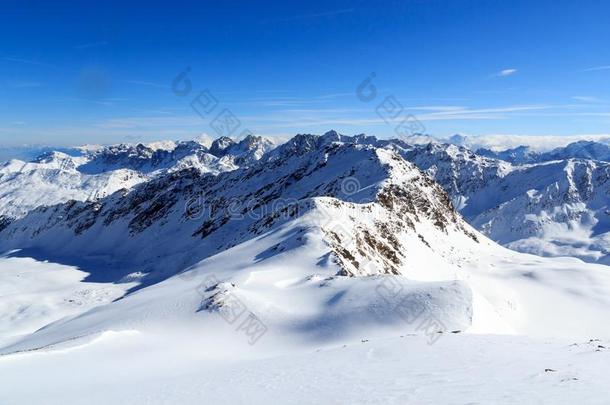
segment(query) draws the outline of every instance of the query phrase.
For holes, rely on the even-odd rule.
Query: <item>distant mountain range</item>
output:
[[[610,145],[592,141],[578,141],[563,147],[556,148],[550,151],[541,153],[533,151],[530,146],[522,146],[497,152],[489,149],[481,148],[476,151],[477,154],[502,160],[517,164],[537,163],[556,160],[577,159],[585,159],[610,162]]]

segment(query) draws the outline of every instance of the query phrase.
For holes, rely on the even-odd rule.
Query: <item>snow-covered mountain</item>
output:
[[[499,159],[515,164],[527,164],[538,163],[556,160],[579,159],[585,159],[610,162],[610,145],[606,143],[582,140],[568,144],[567,146],[556,148],[546,152],[539,152],[532,149],[531,147],[522,145],[515,148],[497,151],[484,148],[477,149],[476,153],[483,156]]]
[[[482,154],[488,153],[492,157],[502,157],[507,159],[518,158],[521,153],[526,152],[525,159],[530,152],[534,157],[556,151],[563,151],[564,158],[593,157],[590,150],[583,153],[582,149],[597,149],[601,153],[597,159],[607,156],[604,151],[605,147],[610,146],[610,135],[530,135],[504,135],[470,136],[458,134],[445,138],[436,138],[437,142],[451,144],[464,147]],[[534,163],[525,160],[520,163]]]
[[[334,248],[333,255],[341,264],[343,274],[397,273],[405,254],[398,240],[391,235],[409,228],[413,244],[434,252],[434,256],[450,256],[447,243],[429,244],[444,237],[436,233],[455,232],[476,243],[474,233],[455,212],[442,189],[416,168],[391,151],[364,145],[331,142],[328,138],[302,135],[295,138],[262,158],[259,163],[245,168],[218,174],[200,172],[191,168],[173,171],[130,189],[124,189],[108,197],[89,202],[71,202],[54,206],[38,208],[7,226],[1,234],[3,251],[18,248],[43,249],[59,257],[73,257],[76,251],[82,256],[98,256],[108,251],[127,268],[142,270],[154,279],[178,272],[187,264],[191,264],[230,247],[237,245],[294,216],[316,216],[321,212],[330,219],[320,227]],[[345,252],[340,246],[348,235],[356,239],[357,248]],[[375,251],[383,254],[372,268],[363,268],[360,264],[373,260]],[[361,210],[368,212],[367,221],[374,221],[366,226],[356,219],[363,217]],[[341,225],[336,230],[329,226],[336,221]],[[420,231],[416,231],[416,223],[424,222]],[[310,147],[311,140],[322,146]],[[337,220],[345,215],[346,221]]]
[[[237,142],[227,137],[215,139],[209,148],[196,141],[186,141],[174,143],[173,147],[141,144],[133,145],[124,144],[105,147],[91,154],[88,161],[78,168],[82,173],[95,174],[121,168],[126,168],[145,173],[153,173],[162,170],[175,170],[187,167],[194,167],[203,172],[212,172],[217,173],[253,163],[265,153],[275,147],[275,143],[269,139],[258,136],[250,135]]]
[[[79,149],[82,153],[76,156],[54,151],[47,151],[29,162],[12,160],[4,164],[0,169],[0,216],[15,218],[21,217],[34,208],[44,205],[52,205],[73,200],[81,201],[94,200],[111,194],[120,189],[128,189],[137,184],[168,172],[185,168],[192,168],[202,172],[220,173],[253,163],[276,145],[263,137],[249,136],[238,142],[228,139],[232,146],[226,150],[221,150],[217,147],[224,141],[218,139],[209,149],[200,143],[193,141],[145,145],[141,144],[133,145],[123,144],[104,147]]]
[[[338,141],[369,145],[395,151],[429,175],[447,191],[454,205],[470,224],[494,240],[512,249],[544,256],[564,256],[577,257],[586,261],[610,264],[610,184],[608,180],[609,163],[603,161],[605,144],[597,142],[578,142],[544,153],[537,153],[526,147],[506,152],[521,158],[509,159],[499,159],[480,155],[464,147],[436,142],[421,144],[408,143],[403,140],[380,140],[370,136],[360,135],[349,137],[330,131],[315,142]],[[519,164],[520,159],[525,161],[528,156],[539,161],[533,164]],[[595,159],[577,158],[594,154]],[[309,147],[314,148],[319,145],[310,140]]]
[[[420,382],[456,378],[447,368],[461,367],[460,390],[475,384],[471,375],[476,369],[476,381],[499,378],[495,370],[504,370],[501,378],[520,381],[513,387],[548,389],[563,384],[583,383],[577,394],[569,386],[561,398],[603,398],[606,387],[586,368],[607,369],[608,312],[610,308],[610,273],[608,267],[571,258],[547,258],[507,250],[472,228],[453,207],[452,197],[465,213],[473,209],[489,210],[479,193],[501,192],[504,181],[523,170],[533,170],[527,187],[534,188],[552,178],[557,168],[523,167],[477,155],[463,148],[436,144],[415,145],[363,136],[347,137],[331,132],[323,136],[299,135],[233,170],[217,171],[168,165],[164,159],[153,160],[164,168],[155,176],[96,200],[74,201],[35,208],[22,217],[0,221],[0,300],[0,370],[10,383],[26,373],[39,387],[26,393],[19,383],[3,387],[0,398],[60,402],[88,395],[100,399],[141,402],[168,397],[194,403],[199,401],[270,402],[277,393],[303,403],[341,388],[358,401],[430,403],[430,392],[414,386],[412,394],[386,387],[403,378]],[[371,392],[352,392],[357,384],[329,377],[336,373],[352,376],[338,365],[358,364],[357,372],[383,387],[384,396]],[[142,174],[152,165],[152,155],[136,147],[135,156],[121,155],[133,165],[143,157]],[[410,375],[404,359],[430,363],[428,372]],[[240,384],[239,392],[217,386],[225,378]],[[236,145],[221,139],[213,153],[220,154]],[[567,191],[582,199],[586,190],[572,182]],[[600,191],[593,191],[585,197],[594,204],[602,204]],[[66,380],[75,381],[77,394],[62,391]],[[581,178],[589,169],[571,168],[571,179]],[[259,386],[269,383],[274,388],[267,398]],[[486,398],[505,399],[506,393],[488,392]],[[518,199],[519,189],[503,191]],[[303,371],[296,377],[288,362]],[[95,379],[85,364],[95,364]],[[432,177],[446,182],[447,193]],[[523,396],[515,389],[510,398]]]
[[[31,162],[25,162],[17,160],[11,160],[0,167],[0,216],[15,218],[21,217],[32,209],[42,205],[50,205],[65,202],[72,199],[81,201],[92,200],[112,193],[121,188],[128,188],[147,179],[146,175],[127,168],[119,168],[92,175],[83,173],[78,170],[79,166],[87,162],[88,157],[75,157],[59,152],[49,152]]]
[[[529,167],[520,167],[512,172],[495,185],[487,188],[486,192],[499,194],[505,190],[513,190],[505,200],[495,206],[471,215],[469,222],[493,239],[513,249],[540,255],[577,257],[587,261],[610,264],[610,164],[588,160],[571,160],[550,162]]]
[[[4,352],[37,348],[108,330],[154,327],[152,323],[188,322],[201,311],[211,314],[224,309],[237,296],[257,318],[286,338],[332,341],[365,333],[375,335],[417,329],[416,319],[431,319],[443,330],[477,330],[496,333],[573,335],[573,325],[578,322],[584,334],[610,334],[602,319],[609,308],[610,273],[602,266],[585,264],[575,259],[547,259],[516,253],[501,247],[474,230],[457,214],[444,190],[390,146],[382,147],[336,139],[337,133],[323,136],[300,135],[265,155],[251,166],[216,174],[187,169],[173,171],[93,202],[73,202],[35,209],[26,216],[6,224],[0,234],[0,251],[13,251],[12,257],[30,256],[75,266],[89,273],[88,282],[140,283],[140,290],[122,300],[47,327],[7,347]],[[556,303],[546,310],[536,307],[542,297]],[[563,311],[560,319],[551,315],[559,307]],[[146,304],[146,316],[138,309]],[[163,308],[179,308],[169,314]],[[196,287],[207,279],[205,288]]]
[[[591,159],[560,159],[557,157],[577,155],[579,145],[590,151],[591,143],[577,143],[549,152],[549,158],[541,158],[538,164],[512,164],[506,160],[483,156],[464,147],[436,142],[425,144],[413,144],[400,140],[381,140],[361,135],[353,137],[341,136],[332,131],[320,139],[331,139],[364,144],[395,151],[408,161],[413,163],[440,184],[449,195],[453,204],[471,225],[494,240],[512,249],[544,256],[564,256],[577,257],[586,261],[610,264],[610,188],[609,177],[610,163]],[[526,157],[528,149],[522,149],[520,153]]]
[[[81,156],[84,152],[83,148],[79,147],[74,148],[54,146],[34,145],[23,145],[21,146],[0,146],[0,162],[5,162],[14,159],[16,160],[29,161],[33,160],[46,153],[53,152],[61,152],[73,156]]]
[[[570,256],[593,262],[610,264],[610,163],[587,159],[552,160],[534,164],[513,165],[505,161],[480,156],[463,147],[438,143],[422,146],[412,146],[401,151],[402,155],[436,180],[449,194],[454,204],[471,225],[498,242],[516,250],[546,256]]]
[[[252,136],[250,135],[238,142],[228,137],[221,137],[213,141],[210,147],[210,153],[219,157],[229,157],[236,166],[247,166],[259,160],[264,154],[277,146],[275,142],[267,138]]]
[[[610,145],[592,141],[579,141],[570,144],[564,147],[558,148],[543,154],[539,160],[540,161],[561,160],[578,158],[579,159],[589,159],[610,162]]]
[[[542,153],[533,150],[528,146],[521,145],[517,147],[504,150],[496,151],[485,148],[480,148],[476,150],[476,154],[482,156],[505,161],[515,164],[521,164],[536,163],[540,160]]]
[[[57,152],[48,152],[31,162],[11,161],[0,170],[0,214],[8,218],[19,218],[37,206],[76,201],[92,201],[168,173],[189,169],[213,175],[250,166],[263,157],[265,161],[278,160],[324,147],[333,142],[357,144],[395,151],[427,173],[447,191],[454,205],[471,225],[498,242],[517,250],[541,255],[578,257],[588,261],[608,263],[610,251],[608,217],[607,163],[602,162],[606,146],[601,143],[582,141],[541,154],[525,147],[499,152],[480,150],[475,153],[463,147],[437,142],[411,143],[406,140],[381,140],[367,135],[345,136],[331,130],[323,136],[301,135],[288,141],[274,151],[276,144],[267,138],[249,136],[238,142],[226,137],[214,140],[208,147],[194,141],[157,145],[122,145],[83,149],[84,155],[76,157]],[[569,161],[574,156],[596,157]]]

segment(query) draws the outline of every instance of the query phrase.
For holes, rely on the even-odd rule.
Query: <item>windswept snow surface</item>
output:
[[[256,346],[234,353],[223,352],[222,358],[210,353],[220,347],[235,348],[234,342],[226,341],[209,348],[197,338],[209,330],[193,329],[190,339],[169,339],[165,336],[144,336],[136,332],[108,332],[87,345],[76,348],[0,357],[0,402],[5,405],[30,404],[176,404],[416,404],[420,405],[455,404],[606,404],[610,393],[608,381],[610,354],[608,341],[541,339],[522,337],[467,335],[449,335],[430,346],[422,336],[405,335],[365,341],[347,341],[340,345],[305,348],[298,352],[289,351],[269,353]]]

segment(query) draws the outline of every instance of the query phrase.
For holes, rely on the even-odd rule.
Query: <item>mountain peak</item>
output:
[[[210,147],[210,153],[216,156],[222,156],[228,148],[236,144],[234,140],[228,137],[224,136],[218,138],[213,141]]]

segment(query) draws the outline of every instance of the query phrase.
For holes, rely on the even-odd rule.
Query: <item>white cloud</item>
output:
[[[25,64],[31,65],[40,66],[56,69],[57,69],[57,67],[53,65],[48,64],[39,62],[34,60],[32,60],[16,57],[2,57],[1,60],[9,62]]]
[[[480,148],[486,148],[499,151],[523,145],[528,146],[532,149],[541,152],[548,151],[558,147],[562,147],[574,142],[585,140],[601,142],[610,144],[610,134],[593,134],[571,135],[533,135],[491,134],[490,135],[466,136],[463,144],[473,150]]]
[[[480,108],[476,109],[468,108],[457,108],[424,114],[417,114],[416,117],[421,121],[461,120],[501,119],[508,118],[510,113],[518,113],[543,110],[554,108],[556,106],[548,105],[515,105],[511,106],[494,108]]]
[[[376,126],[387,129],[393,128],[393,126],[376,114],[374,108],[368,109],[356,108],[358,109],[286,109],[264,114],[238,116],[242,121],[253,129],[268,131],[273,130],[283,130],[289,132],[309,131],[313,128],[328,127],[354,127],[357,133],[362,132],[360,126]],[[473,108],[458,106],[425,106],[409,106],[404,108],[403,117],[413,114],[420,122],[443,121],[454,121],[503,120],[519,114],[538,114],[543,110],[561,107],[553,105],[513,105],[491,108]]]
[[[151,87],[161,88],[168,89],[170,85],[166,85],[152,82],[136,80],[125,80],[124,82],[131,84],[146,86]]]
[[[34,88],[43,86],[43,84],[38,82],[23,80],[9,80],[7,83],[9,87],[16,88]]]
[[[588,68],[583,70],[584,71],[586,72],[593,71],[610,70],[610,65],[606,65],[604,66],[600,66]]]
[[[517,69],[511,68],[507,69],[502,70],[494,75],[496,77],[504,77],[512,75],[516,73],[517,71]]]
[[[594,96],[573,96],[572,99],[579,101],[593,103],[600,102],[604,101]]]
[[[324,17],[331,17],[339,15],[346,14],[354,13],[355,9],[353,8],[343,9],[333,10],[317,13],[312,14],[300,15],[278,19],[274,19],[262,21],[263,24],[275,22],[283,22],[296,21],[303,20],[316,19]]]

